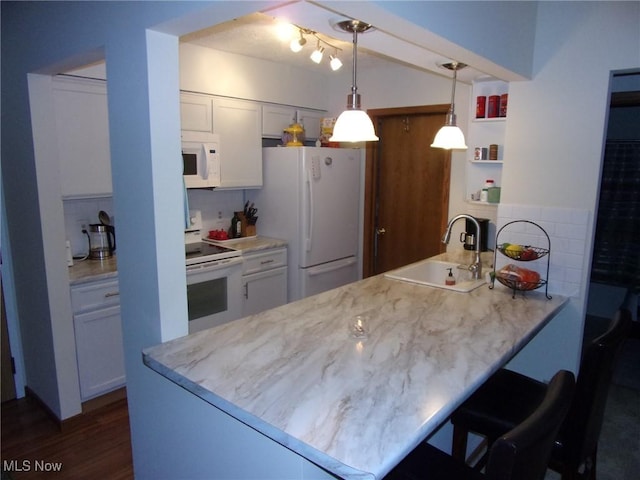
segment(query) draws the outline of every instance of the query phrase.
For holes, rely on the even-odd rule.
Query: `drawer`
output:
[[[110,280],[75,286],[71,287],[71,297],[72,309],[74,313],[98,309],[106,307],[120,304],[119,291],[119,285],[117,280]]]
[[[287,248],[282,248],[254,253],[246,255],[243,255],[243,275],[246,275],[281,267],[287,265]]]

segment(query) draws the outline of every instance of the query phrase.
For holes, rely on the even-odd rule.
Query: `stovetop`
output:
[[[186,265],[190,265],[241,256],[241,251],[226,247],[203,242],[185,243]]]
[[[240,251],[232,248],[210,243],[202,240],[202,230],[203,226],[201,212],[198,210],[189,210],[189,224],[185,231],[185,242],[186,264],[187,266],[242,256]]]

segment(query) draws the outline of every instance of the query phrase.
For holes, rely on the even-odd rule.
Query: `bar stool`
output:
[[[574,375],[570,372],[563,370],[554,375],[550,382],[543,400],[530,416],[510,431],[497,439],[491,447],[485,474],[466,465],[463,461],[459,461],[425,442],[421,443],[386,476],[384,480],[481,480],[540,480],[544,477],[553,442],[571,403],[575,385]]]
[[[606,332],[595,339],[585,348],[577,380],[576,391],[571,407],[554,443],[548,467],[562,474],[562,480],[578,478],[595,479],[597,445],[603,421],[606,400],[613,373],[615,357],[631,328],[631,312],[621,307],[615,314]],[[452,455],[459,460],[465,460],[468,433],[473,432],[486,437],[490,447],[502,433],[510,430],[533,411],[548,388],[546,384],[503,368],[495,374],[455,411],[450,420],[454,427],[453,436]]]

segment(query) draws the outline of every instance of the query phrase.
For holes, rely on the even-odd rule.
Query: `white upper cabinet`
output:
[[[212,133],[213,129],[212,114],[213,116],[212,103],[212,98],[208,96],[195,94],[182,93],[180,97],[181,127],[182,130],[206,132]]]
[[[213,100],[213,132],[220,135],[221,183],[221,188],[256,188],[262,186],[261,107],[259,103],[235,99],[218,97]]]
[[[262,186],[261,127],[262,129],[261,107],[259,103],[237,99],[213,96],[204,94],[181,93],[181,130],[217,133],[220,137],[221,183],[220,189],[234,189],[257,188]]]
[[[258,188],[262,186],[262,138],[281,138],[285,128],[296,122],[304,126],[306,140],[314,141],[320,136],[321,120],[325,114],[322,110],[302,109],[290,106],[269,104],[233,98],[194,93],[181,93],[181,129],[186,131],[211,132],[220,135],[221,184],[220,189],[233,189]]]
[[[112,183],[106,83],[101,81],[55,77],[53,81],[53,92],[57,137],[57,144],[60,166],[61,195],[68,198],[90,196],[112,196]]]
[[[279,105],[263,105],[262,110],[262,136],[266,138],[281,138],[284,129],[288,127],[293,123],[299,123],[305,128],[305,139],[314,141],[320,136],[321,126],[321,119],[327,114],[323,111],[306,109],[299,109],[294,107]]]
[[[297,123],[302,124],[305,130],[305,140],[315,140],[320,136],[321,130],[321,120],[326,114],[325,112],[314,110],[298,109],[296,113]]]
[[[296,110],[292,107],[276,105],[262,105],[262,136],[266,138],[282,138],[283,130],[295,122],[296,116]]]

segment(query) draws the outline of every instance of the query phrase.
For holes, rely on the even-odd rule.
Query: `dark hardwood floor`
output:
[[[22,480],[62,478],[60,479],[95,479],[128,480],[133,478],[132,456],[131,452],[128,411],[126,399],[121,399],[76,417],[61,428],[41,407],[35,399],[27,396],[21,399],[4,402],[1,406],[1,427],[2,479]]]

